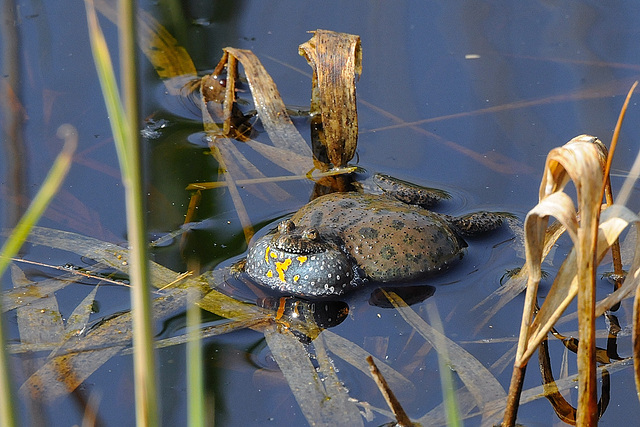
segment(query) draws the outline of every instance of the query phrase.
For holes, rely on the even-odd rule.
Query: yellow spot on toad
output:
[[[304,264],[307,261],[308,257],[306,256],[298,256],[297,259],[299,261],[300,265]]]
[[[266,274],[269,278],[273,277],[273,273],[272,270],[268,270]]]
[[[299,275],[295,275],[293,278],[293,280],[296,284],[297,282],[298,281],[300,277]]]
[[[278,274],[279,279],[283,282],[285,282],[284,273],[286,271],[287,271],[292,262],[290,258],[289,258],[282,262],[277,262],[275,263]]]
[[[265,261],[268,265],[268,258],[270,250],[270,246],[267,246],[265,252]]]

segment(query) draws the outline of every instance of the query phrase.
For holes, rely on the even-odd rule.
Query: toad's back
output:
[[[413,279],[441,269],[454,260],[459,259],[466,244],[438,214],[406,204],[387,196],[358,193],[333,193],[316,199],[300,209],[292,218],[297,227],[304,228],[315,227],[321,235],[337,237],[342,243],[346,252],[352,256],[357,264],[369,279],[383,282]]]

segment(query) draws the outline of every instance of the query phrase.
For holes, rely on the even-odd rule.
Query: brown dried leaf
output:
[[[529,212],[525,221],[525,239],[526,261],[529,276],[513,376],[510,390],[509,405],[503,422],[508,425],[514,422],[524,369],[533,352],[572,299],[572,281],[581,285],[574,291],[578,298],[578,315],[580,339],[578,357],[578,369],[580,373],[578,415],[578,423],[596,423],[594,416],[596,408],[595,365],[595,269],[599,260],[597,255],[598,227],[602,198],[603,173],[607,157],[606,147],[596,138],[582,134],[561,147],[551,150],[547,158],[539,193],[540,203]],[[555,216],[567,229],[574,244],[574,260],[565,262],[563,266],[577,265],[575,272],[564,280],[557,278],[542,308],[531,325],[537,298],[537,288],[541,278],[541,266],[545,233],[550,216]],[[574,184],[577,192],[579,220],[573,202],[562,190],[571,180]]]
[[[299,53],[306,58],[313,70],[313,83],[311,109],[311,115],[320,115],[322,123],[321,140],[325,148],[328,159],[335,167],[345,166],[354,156],[357,144],[358,128],[355,83],[356,75],[360,76],[362,69],[361,60],[362,56],[359,36],[317,29],[310,40],[300,45]]]
[[[577,257],[583,265],[592,264],[585,262],[591,244],[586,244],[592,224],[597,222],[600,207],[599,192],[602,181],[603,159],[593,138],[584,135],[575,138],[562,147],[552,150],[548,156],[540,188],[540,202],[527,216],[525,223],[525,238],[527,266],[529,274],[519,349],[516,362],[526,364],[525,352],[529,357],[532,349],[525,343],[529,336],[527,328],[533,315],[538,284],[541,279],[541,266],[544,238],[549,216],[553,215],[566,227],[570,229],[569,233],[575,245],[581,249],[582,256]],[[561,191],[572,178],[577,190],[581,213],[579,229],[573,201]],[[557,286],[569,286],[570,283],[562,283]],[[588,281],[583,276],[583,283],[587,286]]]
[[[289,116],[275,84],[258,59],[251,51],[228,47],[224,50],[240,61],[244,68],[246,77],[248,81],[258,115],[274,146],[282,149],[288,152],[295,153],[305,156],[308,160],[307,166],[301,166],[303,170],[308,171],[313,168],[311,161],[311,150],[293,124]],[[281,157],[275,159],[276,163]]]

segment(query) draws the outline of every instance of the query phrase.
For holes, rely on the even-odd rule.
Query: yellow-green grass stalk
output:
[[[92,0],[85,0],[92,51],[108,113],[119,160],[125,192],[127,227],[131,254],[130,278],[132,285],[131,291],[133,326],[135,390],[136,402],[136,420],[138,426],[158,426],[158,415],[150,292],[148,276],[148,251],[146,239],[146,225],[142,170],[141,149],[138,132],[137,70],[135,56],[135,5],[130,1],[120,1],[118,22],[120,42],[120,58],[124,105],[121,101],[108,49],[99,25]]]
[[[453,427],[460,427],[462,424],[457,398],[455,385],[453,375],[451,371],[451,362],[446,345],[442,345],[437,353],[438,359],[438,365],[443,396],[445,415],[447,421],[447,425]],[[427,302],[427,312],[429,320],[433,328],[439,332],[444,336],[443,326],[436,304],[432,302]]]
[[[71,166],[73,155],[77,146],[77,133],[71,125],[62,125],[58,131],[58,135],[66,140],[61,152],[57,157],[52,167],[35,197],[0,251],[0,277],[2,277],[10,264],[11,260],[18,252],[32,228],[39,220],[62,184]],[[10,427],[16,426],[15,409],[13,403],[13,397],[9,366],[5,344],[6,340],[4,330],[3,316],[0,316],[0,425]]]
[[[195,300],[198,294],[197,290],[191,290],[189,294],[189,305],[187,311],[187,322],[188,340],[186,346],[187,380],[188,422],[188,427],[201,427],[205,425],[204,381],[203,370],[203,361],[200,334],[200,324],[201,320],[200,307],[195,304]]]

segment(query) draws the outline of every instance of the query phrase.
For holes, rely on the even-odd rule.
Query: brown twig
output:
[[[607,158],[607,162],[604,172],[604,179],[601,198],[606,196],[606,204],[609,206],[614,203],[610,180],[610,173],[611,165],[619,137],[621,126],[627,110],[630,99],[634,91],[638,84],[638,81],[635,81],[628,93],[622,108],[621,109],[615,129],[612,138]],[[612,254],[612,259],[615,273],[618,278],[615,281],[615,288],[616,290],[621,287],[623,274],[619,240],[618,240],[611,246]],[[617,303],[615,307],[619,306]]]
[[[413,426],[413,424],[390,388],[387,382],[378,369],[372,357],[369,355],[366,359],[370,367],[370,371],[373,378],[385,399],[388,405],[394,414],[398,426],[407,427]]]

